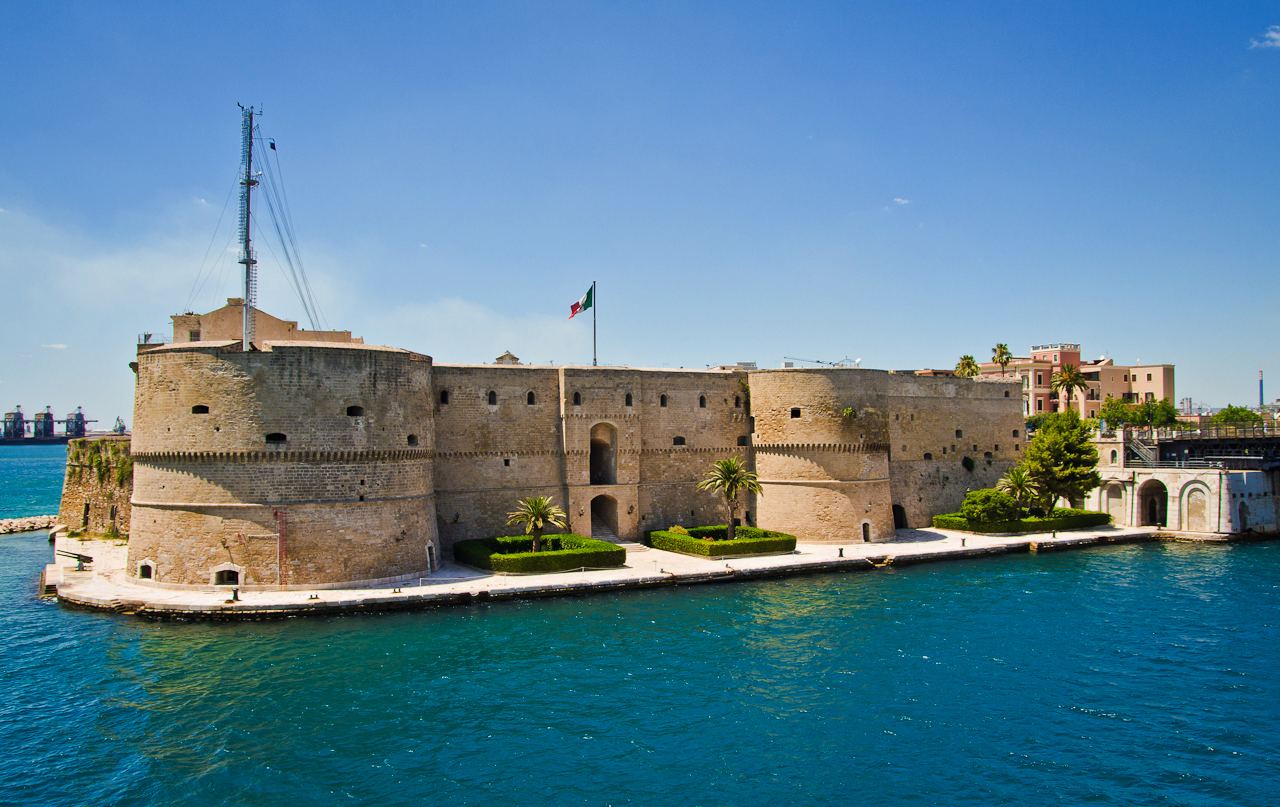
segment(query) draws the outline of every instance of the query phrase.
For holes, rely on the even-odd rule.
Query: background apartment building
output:
[[[1167,398],[1175,402],[1174,364],[1158,364],[1125,366],[1117,365],[1109,358],[1082,361],[1080,345],[1076,343],[1056,343],[1032,346],[1028,357],[1014,357],[1004,370],[995,362],[985,362],[980,365],[983,376],[1017,376],[1022,382],[1025,416],[1062,411],[1066,398],[1051,390],[1051,378],[1067,364],[1074,365],[1083,375],[1088,386],[1086,392],[1073,391],[1071,405],[1083,417],[1098,417],[1102,402],[1109,396],[1130,403]]]

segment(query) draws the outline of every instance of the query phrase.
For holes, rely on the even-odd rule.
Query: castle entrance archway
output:
[[[1148,480],[1139,490],[1139,513],[1141,521],[1141,526],[1166,526],[1168,493],[1164,484],[1156,480]]]
[[[904,529],[908,527],[905,510],[901,505],[893,504],[892,509],[895,529]]]
[[[603,540],[613,540],[617,538],[618,531],[617,512],[617,501],[612,496],[600,495],[591,500],[591,537]]]
[[[599,423],[592,427],[590,434],[590,466],[589,477],[591,485],[616,485],[617,469],[616,451],[617,431],[610,423]]]

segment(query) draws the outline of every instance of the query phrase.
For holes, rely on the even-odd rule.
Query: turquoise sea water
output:
[[[0,446],[0,519],[57,514],[61,495],[67,447],[58,445],[41,446]]]
[[[937,564],[866,573],[467,607],[415,613],[240,624],[154,624],[127,617],[65,610],[34,598],[34,585],[51,549],[40,533],[0,538],[0,804],[103,805],[851,805],[1273,805],[1280,776],[1280,543],[1235,546],[1148,545]]]

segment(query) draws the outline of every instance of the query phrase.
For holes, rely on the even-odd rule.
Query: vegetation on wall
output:
[[[100,485],[104,484],[114,475],[114,481],[117,487],[124,488],[132,481],[133,469],[133,462],[128,450],[128,444],[118,440],[91,440],[82,438],[69,441],[67,458],[68,476],[72,481],[80,481],[84,469],[90,470]]]

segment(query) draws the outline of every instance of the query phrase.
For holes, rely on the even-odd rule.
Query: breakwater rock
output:
[[[22,518],[6,519],[0,519],[0,534],[19,533],[47,529],[54,525],[57,516],[51,515],[45,516],[34,516]]]

